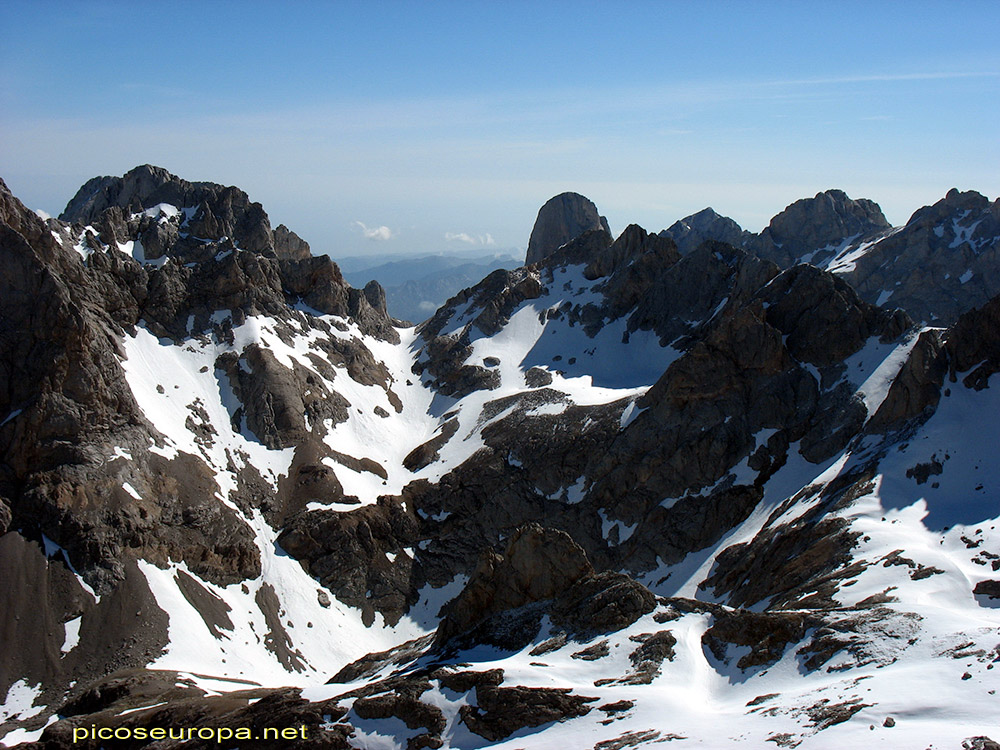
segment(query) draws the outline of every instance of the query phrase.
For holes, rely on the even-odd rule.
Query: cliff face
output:
[[[733,736],[818,746],[833,737],[853,743],[875,731],[940,743],[986,732],[971,716],[990,716],[998,558],[993,447],[1000,441],[990,380],[1000,367],[996,337],[998,298],[960,314],[951,329],[923,327],[903,310],[882,308],[846,265],[909,269],[907,235],[932,237],[988,255],[991,204],[960,193],[916,214],[903,230],[883,227],[875,205],[832,191],[792,206],[771,224],[770,240],[826,267],[774,261],[741,234],[740,248],[711,238],[681,252],[673,239],[630,225],[616,240],[586,199],[557,196],[538,215],[547,237],[574,232],[521,269],[496,271],[454,297],[419,328],[396,327],[377,284],[351,289],[332,260],[316,257],[238,189],[184,181],[156,168],[140,167],[121,178],[98,178],[84,185],[60,220],[42,221],[0,186],[0,637],[10,658],[0,663],[1,731],[34,731],[38,748],[98,747],[97,738],[74,743],[74,730],[95,726],[148,730],[151,726],[308,726],[309,747],[350,747],[377,733],[414,747],[483,746],[536,732],[557,744],[608,748],[689,736],[722,746]],[[945,674],[955,683],[945,697],[898,687]],[[953,717],[893,726],[885,717]],[[692,709],[714,696],[712,716]]]
[[[952,325],[962,313],[982,305],[1000,292],[997,254],[1000,250],[1000,205],[973,191],[961,192],[953,188],[941,201],[918,210],[903,227],[890,227],[877,204],[867,199],[851,199],[841,190],[824,191],[813,198],[797,201],[775,216],[759,236],[741,230],[735,222],[708,209],[681,220],[659,234],[675,239],[682,254],[687,254],[709,239],[741,247],[786,269],[802,262],[830,271],[847,281],[864,300],[877,305],[903,309],[915,320],[936,325]]]
[[[539,211],[529,239],[525,263],[529,266],[540,261],[563,245],[588,231],[601,229],[610,235],[606,219],[600,215],[594,203],[583,196],[576,193],[567,192],[556,196],[545,203]]]

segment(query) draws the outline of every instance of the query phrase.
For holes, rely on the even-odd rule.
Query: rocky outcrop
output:
[[[318,511],[303,513],[290,520],[278,540],[283,549],[304,564],[313,576],[343,602],[361,608],[365,624],[372,624],[376,611],[382,613],[387,622],[394,624],[415,600],[420,581],[414,577],[413,548],[417,541],[417,523],[412,513],[396,500],[384,497],[375,505],[369,505],[350,512]]]
[[[597,634],[618,631],[654,609],[657,600],[647,588],[621,573],[595,572],[582,548],[564,532],[531,524],[517,529],[507,544],[503,554],[490,550],[483,553],[465,588],[448,606],[435,637],[435,649],[446,649],[464,643],[486,643],[514,650],[522,648],[538,634],[542,614],[547,613],[555,626],[581,640],[587,640]]]
[[[283,259],[303,260],[311,257],[310,245],[282,223],[273,230],[274,249],[277,256]]]
[[[466,364],[471,352],[471,340],[480,334],[492,335],[500,331],[520,304],[525,301],[538,298],[543,293],[537,270],[523,268],[512,271],[501,269],[493,272],[474,287],[464,290],[450,300],[432,317],[418,327],[418,332],[426,344],[426,355],[419,358],[413,367],[414,374],[420,376],[431,375],[433,387],[445,395],[460,397],[477,390],[491,390],[499,386],[499,376],[480,364]]]
[[[260,576],[262,564],[253,529],[235,505],[248,515],[258,508],[275,524],[304,508],[303,481],[329,451],[309,463],[305,447],[346,416],[347,400],[326,386],[342,367],[347,377],[386,389],[390,402],[399,405],[384,367],[357,338],[330,336],[332,323],[291,308],[292,303],[339,315],[383,340],[398,341],[378,284],[351,290],[328,257],[313,259],[295,234],[281,230],[276,251],[265,212],[239,189],[188,182],[148,166],[123,177],[92,180],[68,206],[66,218],[80,223],[43,222],[0,185],[0,360],[0,526],[60,550],[41,564],[59,585],[41,588],[18,575],[8,576],[9,612],[22,611],[28,598],[47,625],[47,634],[8,631],[5,640],[32,663],[18,665],[21,676],[37,675],[50,699],[74,680],[89,680],[122,667],[140,667],[157,656],[167,640],[166,616],[157,608],[136,560],[163,566],[182,562],[193,575],[222,586]],[[292,479],[276,489],[248,466],[240,471],[236,489],[226,498],[208,455],[222,425],[214,425],[198,397],[188,404],[188,426],[201,453],[174,452],[139,405],[125,376],[126,340],[140,328],[179,342],[234,344],[234,331],[254,316],[267,316],[278,339],[314,329],[324,335],[304,359],[319,370],[280,364],[269,349],[252,342],[216,362],[220,386],[232,391],[236,433],[244,426],[266,446],[296,448]],[[192,577],[179,584],[217,633],[228,620],[212,610],[214,600]],[[80,657],[59,657],[63,622],[82,615]],[[276,593],[261,600],[269,613],[270,640],[279,648],[284,643]],[[73,604],[74,572],[102,598],[99,606]],[[122,597],[133,597],[135,613],[116,621],[111,607],[121,607]],[[291,669],[302,665],[291,646],[276,656]],[[9,563],[26,566],[7,533]],[[339,498],[343,488],[312,481],[312,486]],[[358,462],[358,469],[384,475],[384,469]],[[247,456],[228,456],[233,472]],[[120,644],[105,655],[105,635]],[[393,606],[405,609],[408,592]]]
[[[706,241],[722,242],[737,247],[746,247],[755,236],[742,228],[732,219],[721,215],[709,207],[677,221],[669,227],[658,234],[662,237],[668,237],[674,241],[680,254],[686,255],[693,251]]]
[[[59,218],[63,221],[85,225],[103,223],[113,231],[118,216],[128,220],[130,214],[142,213],[165,203],[177,209],[186,209],[186,219],[180,226],[190,234],[201,239],[218,240],[228,236],[242,249],[257,252],[274,251],[274,237],[266,214],[260,204],[251,202],[246,194],[237,188],[204,182],[192,183],[174,176],[162,168],[144,164],[119,177],[98,177],[87,182],[70,201]],[[294,243],[290,235],[283,233],[282,247],[287,250]]]
[[[851,199],[841,190],[829,190],[818,194],[813,198],[796,201],[772,219],[770,223],[750,245],[759,256],[786,267],[802,261],[819,265],[834,255],[837,248],[848,238],[857,239],[888,230],[890,226],[878,205],[867,199]]]
[[[945,347],[949,355],[950,363],[950,376],[954,379],[960,373],[968,373],[963,380],[964,384],[977,390],[987,387],[990,376],[1000,370],[1000,294],[981,307],[970,311],[960,317],[956,323],[947,333]]]
[[[589,230],[600,229],[610,235],[610,231],[606,219],[600,215],[594,203],[578,193],[567,192],[553,197],[543,205],[538,214],[529,239],[526,256],[526,265],[531,265],[538,262],[563,245]]]
[[[778,267],[723,243],[705,242],[696,250],[672,264],[657,264],[643,275],[644,281],[634,289],[642,294],[635,301],[628,320],[629,330],[654,330],[663,343],[684,346],[682,342],[704,322],[710,321],[717,310],[734,309],[749,298],[779,273]],[[611,294],[621,297],[626,304],[635,293],[622,294],[615,289]],[[613,280],[608,284],[614,289],[618,284]]]
[[[1000,292],[1000,199],[991,202],[984,196],[973,191],[963,192],[953,189],[941,201],[916,211],[905,226],[870,249],[843,276],[866,300],[903,308],[915,319],[938,326],[952,324],[964,312],[984,304]]]
[[[436,643],[443,645],[454,636],[467,631],[492,615],[533,603],[552,599],[564,592],[583,577],[593,573],[593,569],[584,552],[566,533],[531,525],[514,532],[502,556],[492,551],[485,551],[463,592],[451,602],[446,615],[439,626]]]
[[[474,733],[492,742],[503,740],[518,730],[527,727],[534,727],[555,721],[561,721],[586,715],[593,707],[586,705],[600,698],[574,695],[570,688],[541,688],[480,686],[476,688],[476,704],[463,707],[460,713],[461,721]]]
[[[990,377],[1000,370],[1000,296],[996,296],[980,308],[973,309],[961,315],[953,326],[946,331],[931,328],[922,332],[889,389],[885,399],[865,427],[867,432],[880,432],[899,429],[925,419],[932,415],[940,400],[946,379],[953,384],[960,379],[963,386],[977,390],[988,388]]]
[[[545,312],[546,319],[581,324],[588,336],[598,333],[608,320],[627,315],[628,330],[652,329],[682,354],[634,406],[562,407],[558,417],[535,416],[534,410],[557,396],[550,388],[490,401],[482,414],[492,422],[481,431],[486,447],[435,485],[413,485],[405,494],[424,518],[448,516],[445,522],[424,524],[429,541],[420,560],[430,580],[446,582],[459,559],[468,570],[480,549],[521,522],[534,520],[568,531],[599,568],[649,569],[659,562],[678,562],[694,550],[706,548],[747,517],[760,500],[766,480],[788,460],[791,444],[809,461],[820,462],[842,450],[861,430],[869,416],[841,364],[873,338],[897,341],[912,324],[903,312],[887,312],[862,301],[849,285],[832,274],[807,265],[780,272],[777,266],[731,246],[709,242],[681,258],[670,241],[632,226],[613,245],[593,245],[594,231],[570,242],[539,265],[543,296],[568,265],[582,265],[605,300],[575,304],[572,297]],[[426,331],[456,329],[456,319],[475,320],[482,302],[471,292],[427,323]],[[726,478],[744,458],[753,474],[741,484]],[[561,495],[571,484],[581,488],[582,501],[570,505]],[[490,501],[497,486],[503,486],[505,504],[499,509]],[[626,407],[637,412],[625,431],[620,428]],[[497,277],[497,301],[511,292]],[[588,520],[599,510],[604,529]],[[446,439],[442,433],[432,447],[437,452]],[[461,339],[439,337],[455,346]]]
[[[352,318],[365,333],[396,343],[399,338],[386,311],[384,293],[376,282],[362,290],[351,289],[329,256],[311,256],[308,244],[283,225],[273,232],[266,212],[240,189],[205,182],[191,183],[157,167],[147,165],[133,169],[124,176],[95,178],[83,186],[60,217],[62,221],[74,223],[77,233],[87,235],[82,226],[93,226],[92,243],[122,249],[131,247],[130,254],[141,263],[148,279],[141,279],[149,294],[139,293],[140,317],[163,326],[159,333],[180,339],[190,331],[187,324],[192,314],[196,329],[204,331],[209,315],[218,310],[231,310],[236,318],[259,314],[285,316],[288,303],[300,302],[320,313]],[[106,265],[103,252],[90,255],[90,264]],[[182,263],[164,263],[174,257]]]

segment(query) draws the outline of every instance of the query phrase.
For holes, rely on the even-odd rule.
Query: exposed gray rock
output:
[[[709,240],[727,243],[736,247],[746,247],[755,236],[742,228],[731,218],[720,215],[710,207],[677,221],[668,228],[658,233],[662,237],[668,237],[675,241],[678,251],[684,256],[695,250],[704,242]]]
[[[328,680],[326,684],[347,683],[363,678],[373,677],[386,667],[410,663],[424,652],[433,640],[433,635],[428,635],[406,642],[386,651],[370,653],[344,667]],[[451,688],[451,684],[446,682],[444,677],[441,677],[442,683]],[[502,670],[498,670],[502,676]]]
[[[413,559],[403,550],[416,544],[417,524],[412,512],[394,498],[382,497],[377,504],[364,506],[350,512],[314,511],[299,514],[289,521],[277,542],[291,555],[302,562],[310,573],[343,602],[361,608],[367,625],[373,622],[376,610],[381,612],[387,621],[394,624],[415,600],[420,582],[413,576]],[[394,554],[395,560],[391,562],[386,553]]]
[[[300,238],[296,233],[287,228],[284,224],[280,224],[273,232],[275,254],[280,258],[299,259],[306,259],[311,256],[310,247],[308,243]]]
[[[903,308],[916,320],[942,325],[952,324],[964,312],[984,304],[1000,292],[1000,199],[993,201],[974,191],[962,192],[952,189],[941,201],[916,211],[905,226],[868,250],[843,277],[868,301]]]
[[[254,252],[274,251],[273,231],[260,204],[251,202],[245,193],[239,189],[205,182],[192,183],[174,176],[162,168],[143,164],[120,177],[99,177],[88,181],[70,201],[59,218],[63,221],[87,224],[98,222],[108,209],[120,209],[117,216],[146,211],[162,203],[170,204],[179,209],[194,209],[185,227],[190,234],[203,239],[218,240],[224,237],[232,238],[240,248]]]
[[[639,685],[650,684],[660,673],[662,663],[666,660],[672,661],[675,655],[674,648],[677,642],[671,631],[660,631],[656,633],[646,633],[638,635],[630,636],[630,640],[642,644],[628,655],[633,668],[621,678],[603,678],[595,681],[595,686],[599,686],[612,684],[619,685]]]
[[[732,645],[748,649],[736,662],[735,667],[742,670],[771,665],[780,660],[788,646],[800,642],[810,627],[817,627],[818,623],[816,619],[800,613],[765,612],[759,613],[742,610],[714,609],[712,625],[702,635],[702,642],[715,658],[724,664],[729,665],[728,647]]]
[[[589,230],[601,229],[610,236],[610,231],[606,219],[600,215],[594,203],[578,193],[567,192],[553,197],[542,206],[538,214],[529,239],[526,256],[526,265],[531,265],[540,261],[563,245]]]
[[[471,341],[476,331],[490,335],[497,333],[509,320],[512,313],[523,301],[537,298],[543,293],[537,270],[521,268],[511,271],[500,269],[492,273],[474,287],[464,290],[454,297],[433,316],[418,327],[419,334],[426,343],[426,357],[421,357],[413,367],[414,375],[422,376],[426,373],[432,375],[435,389],[446,395],[460,397],[476,390],[490,390],[500,386],[498,372],[476,364],[466,364],[471,352]],[[460,324],[456,332],[443,333],[445,326]]]
[[[772,261],[785,268],[799,262],[810,262],[818,265],[834,255],[834,250],[847,238],[857,239],[888,230],[890,226],[878,205],[867,199],[851,199],[841,190],[829,190],[817,194],[814,198],[796,201],[774,217],[757,239],[749,244],[759,256]]]
[[[443,645],[453,637],[467,631],[492,615],[533,603],[552,599],[568,590],[575,582],[592,573],[593,569],[583,550],[566,533],[534,525],[530,525],[518,530],[511,538],[502,556],[492,551],[485,551],[463,592],[448,605],[447,612],[438,629],[436,644]]]

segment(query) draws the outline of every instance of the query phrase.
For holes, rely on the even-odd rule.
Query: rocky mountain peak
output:
[[[90,223],[97,219],[104,210],[113,206],[141,211],[160,203],[170,203],[179,207],[187,204],[186,198],[192,197],[196,189],[203,186],[190,183],[177,177],[161,167],[150,165],[142,165],[134,168],[121,177],[111,176],[94,177],[86,182],[69,202],[59,218],[67,222]]]
[[[93,178],[83,185],[59,217],[61,221],[92,226],[98,229],[105,243],[122,240],[137,233],[148,260],[185,252],[187,243],[177,241],[192,238],[219,242],[229,240],[241,249],[264,254],[276,254],[279,258],[302,259],[310,257],[308,244],[284,226],[272,231],[269,219],[260,203],[252,202],[247,194],[238,188],[207,182],[190,182],[174,175],[162,167],[143,165],[134,168],[121,177],[106,176]]]
[[[677,244],[677,248],[682,255],[690,253],[706,240],[716,240],[738,247],[746,246],[753,237],[751,233],[743,229],[731,218],[720,215],[713,208],[709,207],[676,222],[668,228],[658,233],[663,237],[670,237]]]
[[[906,226],[912,226],[918,224],[934,225],[953,217],[957,220],[963,219],[972,214],[990,213],[994,222],[1000,221],[1000,199],[991,203],[987,197],[975,191],[960,191],[956,188],[951,188],[945,197],[932,205],[923,207],[915,212]]]
[[[817,194],[814,198],[796,201],[772,219],[754,244],[758,254],[785,267],[801,261],[817,262],[816,253],[825,249],[831,253],[846,239],[859,237],[890,229],[890,225],[877,204],[867,199],[852,199],[842,190],[828,190]]]
[[[584,196],[570,191],[551,198],[540,209],[531,233],[526,254],[526,264],[531,265],[541,260],[555,250],[589,230],[602,229],[610,235],[610,231],[606,218],[600,215],[595,204]]]
[[[992,201],[975,191],[961,192],[953,188],[940,200],[915,212],[906,225],[882,239],[839,270],[864,298],[882,305],[888,304],[905,309],[915,319],[940,325],[954,323],[962,313],[986,303],[1000,291],[1000,275],[997,271],[1000,254],[1000,200]]]

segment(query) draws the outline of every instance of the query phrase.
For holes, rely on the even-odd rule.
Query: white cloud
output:
[[[363,234],[367,239],[384,241],[393,238],[396,234],[388,227],[384,225],[370,228],[360,221],[356,221],[352,223],[360,228]]]
[[[34,213],[43,220],[47,220],[52,218],[50,214],[40,209],[34,209]]]
[[[473,245],[492,246],[496,244],[494,239],[491,234],[487,233],[474,236],[464,232],[457,233],[445,232],[445,238],[448,242],[457,241]]]

